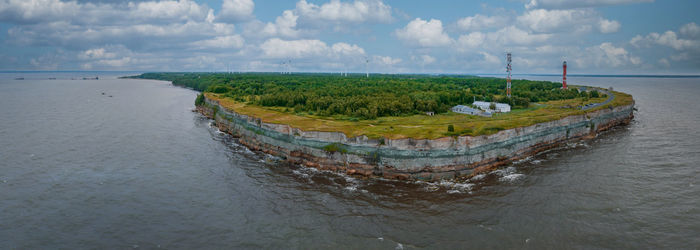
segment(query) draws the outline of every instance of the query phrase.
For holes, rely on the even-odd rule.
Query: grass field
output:
[[[608,107],[600,107],[586,111],[579,110],[575,108],[565,108],[566,106],[575,107],[582,104],[602,102],[607,98],[596,98],[585,101],[578,99],[544,102],[525,109],[518,109],[508,113],[496,114],[492,117],[485,117],[459,114],[450,112],[433,116],[421,115],[416,115],[396,117],[381,117],[374,120],[352,120],[342,116],[330,117],[323,117],[300,113],[296,113],[280,108],[268,108],[237,102],[229,98],[224,98],[217,94],[206,92],[205,96],[210,99],[218,101],[224,107],[238,113],[259,118],[265,123],[284,124],[307,131],[318,131],[341,132],[350,137],[365,135],[371,138],[383,138],[398,139],[402,138],[433,139],[448,136],[493,134],[501,130],[523,127],[545,122],[561,119],[568,116],[582,114]],[[617,106],[634,103],[631,95],[614,91],[615,97],[610,105]],[[454,125],[454,132],[448,132],[448,125]]]

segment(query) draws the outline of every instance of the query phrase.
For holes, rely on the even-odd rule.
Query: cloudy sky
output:
[[[292,71],[321,72],[364,72],[366,59],[371,72],[397,73],[500,73],[504,71],[505,51],[513,51],[513,73],[559,73],[562,60],[567,60],[571,74],[700,74],[700,0],[528,0],[476,1],[430,0],[190,0],[165,1],[149,0],[0,0],[0,70],[120,70],[155,71],[280,71],[282,62],[291,60]]]

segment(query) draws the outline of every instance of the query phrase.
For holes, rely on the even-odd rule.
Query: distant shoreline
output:
[[[625,74],[621,75],[605,74],[568,74],[569,77],[590,77],[613,78],[695,78],[700,78],[700,74],[696,75],[690,75],[686,74],[680,75],[671,75],[657,74],[645,75]],[[54,71],[42,71],[20,70],[15,71],[9,70],[0,70],[0,74],[8,74],[25,73],[29,74],[36,73],[88,73],[92,74],[97,73],[110,73],[108,74],[125,73],[124,78],[134,74],[139,74],[151,71],[82,71],[78,70]],[[505,77],[505,74],[499,73],[466,73],[462,74],[442,73],[419,73],[413,74],[391,73],[376,73],[370,72],[371,74],[394,75],[434,75],[457,76],[489,76],[487,77],[501,76]],[[169,73],[191,73],[195,72],[206,73],[227,73],[223,71],[166,71]],[[561,74],[513,74],[514,77],[521,76],[561,76]],[[336,73],[334,72],[295,72],[293,73],[306,74],[329,73]],[[243,73],[278,73],[273,71],[265,72],[252,72],[240,72]],[[363,72],[348,72],[348,74],[358,74]]]

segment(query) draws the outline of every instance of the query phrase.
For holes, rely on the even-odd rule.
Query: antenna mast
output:
[[[508,98],[511,98],[511,80],[512,64],[511,66],[512,60],[512,55],[511,51],[506,53],[507,57],[507,69],[506,67],[507,73],[507,87],[506,94]]]

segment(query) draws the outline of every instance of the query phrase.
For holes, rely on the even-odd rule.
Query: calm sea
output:
[[[171,249],[292,248],[357,248],[380,249],[409,248],[534,249],[604,248],[621,249],[699,249],[700,238],[700,78],[570,77],[569,83],[613,88],[634,95],[638,110],[634,122],[582,143],[574,143],[473,179],[466,183],[411,183],[377,180],[365,180],[278,163],[274,158],[248,150],[212,127],[210,121],[191,111],[196,92],[159,81],[116,79],[116,75],[100,75],[100,80],[70,80],[92,77],[92,73],[78,72],[59,73],[0,73],[0,249],[90,249],[163,248]],[[529,76],[530,79],[555,80],[559,77]]]

